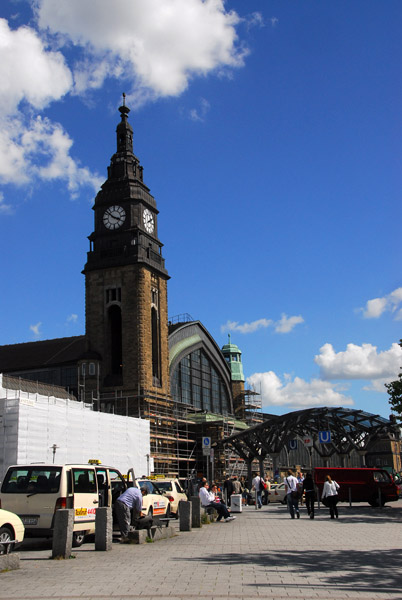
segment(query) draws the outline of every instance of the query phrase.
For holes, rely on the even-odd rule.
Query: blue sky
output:
[[[169,274],[169,316],[187,312],[203,323],[221,346],[230,337],[243,351],[243,366],[249,385],[261,392],[265,411],[279,414],[305,407],[343,405],[389,416],[389,406],[383,383],[396,378],[401,366],[402,281],[399,238],[401,219],[401,41],[402,9],[399,1],[343,1],[191,0],[71,0],[11,0],[0,9],[0,246],[2,258],[1,344],[84,334],[84,266],[93,224],[92,203],[115,148],[115,131],[122,92],[126,92],[134,134],[134,149],[144,168],[144,178],[159,207],[159,233]]]

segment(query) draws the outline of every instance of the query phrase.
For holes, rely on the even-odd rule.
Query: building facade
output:
[[[168,319],[167,292],[168,275],[162,251],[163,245],[158,236],[158,211],[156,202],[144,180],[144,170],[133,150],[133,130],[128,119],[129,109],[124,102],[119,109],[120,119],[116,129],[116,150],[111,158],[107,177],[94,201],[94,228],[89,237],[89,249],[83,272],[85,279],[85,335],[0,347],[0,373],[64,387],[77,398],[92,405],[95,410],[144,418],[150,421],[151,439],[150,458],[155,472],[183,476],[205,470],[205,462],[201,449],[202,436],[211,436],[214,442],[246,426],[243,420],[247,411],[240,409],[245,398],[244,379],[233,366],[241,367],[241,351],[233,345],[225,349],[225,355],[202,324],[187,317]],[[218,456],[218,476],[223,476],[230,467],[230,456]]]

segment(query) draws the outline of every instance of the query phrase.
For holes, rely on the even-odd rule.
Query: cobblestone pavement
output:
[[[330,520],[326,509],[322,507],[314,520],[309,520],[303,507],[300,519],[291,520],[284,506],[274,504],[257,511],[249,506],[230,523],[214,523],[163,541],[138,546],[114,544],[111,552],[95,552],[93,543],[72,551],[75,559],[50,561],[51,550],[31,546],[20,551],[21,570],[0,573],[0,599],[15,600],[83,599],[88,600],[127,600],[140,597],[144,600],[183,600],[192,598],[247,600],[258,598],[307,600],[316,599],[402,600],[402,500],[381,509],[373,509],[366,505],[351,507],[340,504],[340,520]]]

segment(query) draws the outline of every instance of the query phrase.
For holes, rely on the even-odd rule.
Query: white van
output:
[[[52,537],[55,511],[64,508],[74,508],[73,546],[77,547],[83,543],[85,535],[95,533],[95,510],[101,506],[111,506],[118,497],[127,487],[125,479],[117,469],[100,465],[82,464],[60,465],[32,464],[9,467],[2,483],[0,497],[0,508],[15,512],[24,523],[26,537]]]

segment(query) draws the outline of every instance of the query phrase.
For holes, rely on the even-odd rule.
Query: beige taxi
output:
[[[23,542],[25,529],[21,519],[15,514],[9,511],[0,508],[0,555],[9,553],[17,548]]]
[[[187,496],[180,484],[178,479],[172,478],[164,478],[156,476],[151,479],[155,484],[157,488],[170,502],[170,510],[178,519],[179,515],[179,503],[181,500],[186,501],[188,500]]]

